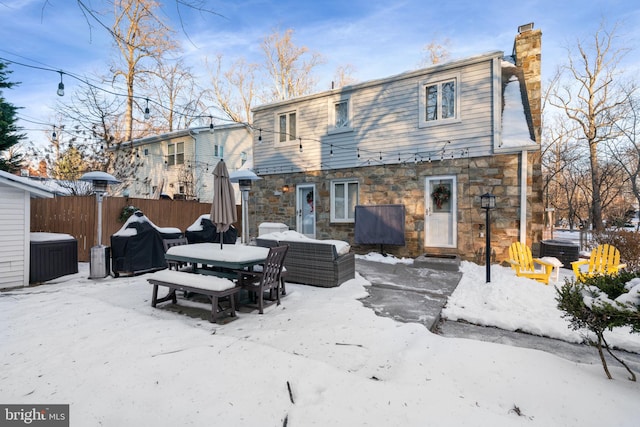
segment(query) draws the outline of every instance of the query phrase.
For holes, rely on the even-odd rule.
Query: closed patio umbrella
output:
[[[220,234],[221,249],[223,245],[223,233],[227,231],[231,225],[237,221],[237,214],[233,187],[229,179],[229,174],[226,166],[223,160],[220,160],[214,170],[214,193],[211,214],[211,222],[215,225],[217,230]]]

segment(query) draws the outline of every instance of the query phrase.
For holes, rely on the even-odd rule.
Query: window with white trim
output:
[[[184,142],[181,142],[173,144],[168,144],[167,148],[167,152],[166,165],[169,166],[184,164]]]
[[[331,181],[331,222],[354,222],[355,218],[355,207],[359,201],[359,184],[357,180],[346,180],[342,181]]]
[[[329,133],[335,133],[348,131],[352,131],[352,118],[350,97],[344,96],[338,99],[334,98],[329,100]]]
[[[277,127],[278,131],[277,136],[277,142],[283,142],[295,140],[297,135],[296,126],[296,111],[290,111],[277,114]]]
[[[430,126],[460,121],[460,78],[459,74],[453,74],[432,79],[421,81],[419,85],[420,94],[419,123],[420,127]]]

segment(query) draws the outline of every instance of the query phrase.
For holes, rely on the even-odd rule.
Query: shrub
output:
[[[631,333],[640,333],[640,274],[632,272],[623,271],[616,275],[600,275],[586,278],[581,282],[566,280],[564,285],[557,292],[558,308],[564,313],[562,318],[567,318],[570,322],[570,327],[575,330],[585,328],[596,334],[597,340],[589,343],[596,347],[606,374],[608,378],[612,379],[603,352],[603,348],[630,373],[630,380],[635,381],[636,377],[624,361],[613,354],[604,336],[605,330],[611,330],[616,327],[631,326]]]
[[[594,239],[597,244],[610,244],[616,247],[620,252],[622,262],[627,264],[627,270],[632,271],[640,270],[640,233],[634,231],[622,230],[616,230],[614,231],[607,231],[596,234],[593,235]]]
[[[118,221],[122,223],[126,222],[129,217],[135,212],[139,210],[139,209],[133,206],[129,205],[128,206],[124,206],[121,211],[119,218],[118,216]]]

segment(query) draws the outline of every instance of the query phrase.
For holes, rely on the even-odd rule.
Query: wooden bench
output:
[[[167,269],[155,272],[148,276],[147,281],[153,285],[153,292],[151,306],[155,308],[157,304],[171,300],[175,305],[177,302],[176,291],[184,291],[190,293],[195,293],[205,295],[210,298],[212,306],[211,311],[210,322],[217,323],[218,319],[224,314],[234,317],[236,316],[235,307],[235,300],[234,296],[240,289],[234,282],[228,279],[215,276],[205,275]],[[158,298],[158,286],[164,286],[169,288],[168,294],[164,297]],[[219,304],[221,298],[228,298],[229,302],[229,308],[223,309]]]

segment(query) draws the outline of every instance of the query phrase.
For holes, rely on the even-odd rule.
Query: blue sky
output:
[[[181,7],[180,12],[186,33],[182,30],[175,0],[164,0],[163,10],[182,43],[185,61],[205,79],[204,58],[212,59],[221,52],[228,61],[241,56],[254,61],[259,54],[261,40],[275,28],[295,30],[294,42],[322,54],[326,63],[317,69],[320,90],[328,89],[338,66],[350,64],[355,70],[353,77],[360,81],[386,77],[417,68],[423,55],[422,49],[429,41],[448,39],[452,60],[498,50],[510,55],[518,26],[531,22],[543,32],[543,81],[549,79],[558,65],[567,59],[566,47],[590,38],[604,18],[609,25],[620,21],[626,48],[637,48],[640,37],[640,4],[632,0],[591,0],[485,1],[469,0],[437,1],[425,0],[385,1],[373,0],[327,1],[283,0],[277,1],[249,0],[205,1],[206,6],[221,15],[202,14]],[[115,52],[104,30],[85,18],[74,0],[0,0],[0,57],[25,64],[81,75],[108,72],[110,59]],[[4,92],[4,97],[21,109],[19,115],[29,120],[46,123],[54,123],[57,86],[60,74],[11,64],[11,80],[21,82],[20,86]],[[42,143],[44,126],[20,121],[34,142]],[[65,77],[65,91],[69,95],[81,83]],[[628,56],[626,65],[638,69],[638,50]],[[85,0],[97,9],[110,10],[103,0]]]

